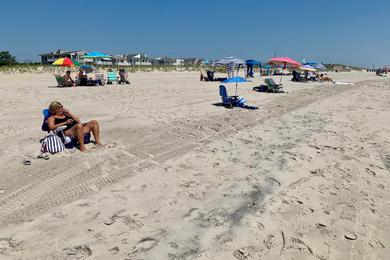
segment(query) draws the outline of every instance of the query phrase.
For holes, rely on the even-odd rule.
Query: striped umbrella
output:
[[[72,59],[65,57],[67,58],[63,58],[57,59],[57,60],[53,62],[53,66],[54,65],[65,67],[80,66],[80,64],[76,61]]]

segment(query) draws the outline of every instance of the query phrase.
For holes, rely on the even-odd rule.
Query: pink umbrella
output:
[[[268,63],[278,65],[283,65],[283,69],[285,70],[288,67],[298,68],[302,66],[302,64],[288,57],[276,57],[268,60]],[[281,83],[283,75],[283,72],[280,80],[280,84]]]

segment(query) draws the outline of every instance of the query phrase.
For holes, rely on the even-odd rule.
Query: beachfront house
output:
[[[125,55],[113,55],[112,58],[113,65],[122,66],[131,66],[131,65],[127,60],[127,56]]]
[[[87,53],[86,51],[67,51],[60,49],[59,50],[52,52],[38,55],[41,57],[41,61],[42,65],[49,65],[53,63],[56,60],[60,58],[66,58],[64,57],[70,58],[79,62],[82,62],[83,60],[84,55],[88,54]]]
[[[130,54],[126,56],[127,60],[127,61],[130,65],[131,66],[151,66],[152,64],[152,59],[148,58],[146,54],[144,53],[139,53],[137,54]]]
[[[173,59],[173,61],[172,65],[175,66],[183,66],[184,64],[184,59],[180,58],[176,58],[178,59]]]
[[[153,59],[153,66],[172,66],[175,60],[175,59],[170,58],[165,56],[166,57],[160,57]]]

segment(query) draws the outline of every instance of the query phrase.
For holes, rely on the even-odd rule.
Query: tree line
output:
[[[13,65],[17,64],[16,58],[15,57],[11,55],[9,51],[0,51],[0,66],[4,66]]]

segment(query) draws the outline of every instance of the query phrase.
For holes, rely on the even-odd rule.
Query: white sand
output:
[[[133,86],[117,86],[70,88],[52,88],[55,84],[54,76],[42,74],[0,75],[0,178],[0,259],[376,259],[387,259],[390,254],[390,124],[390,88],[388,79],[376,77],[373,73],[350,72],[329,74],[337,81],[356,83],[352,86],[327,83],[293,83],[288,76],[283,82],[286,94],[253,93],[252,87],[260,84],[260,79],[239,85],[239,94],[245,97],[250,105],[258,106],[260,110],[228,109],[211,104],[219,102],[218,83],[199,82],[198,73],[182,72],[129,74]],[[40,129],[42,121],[41,111],[53,100],[58,100],[84,120],[96,119],[100,121],[105,148],[97,149],[91,143],[86,154],[72,150],[53,156],[47,161],[36,159],[40,146],[38,140],[45,135]],[[22,165],[23,158],[32,160],[30,167]],[[235,92],[233,85],[227,88],[231,95]]]

